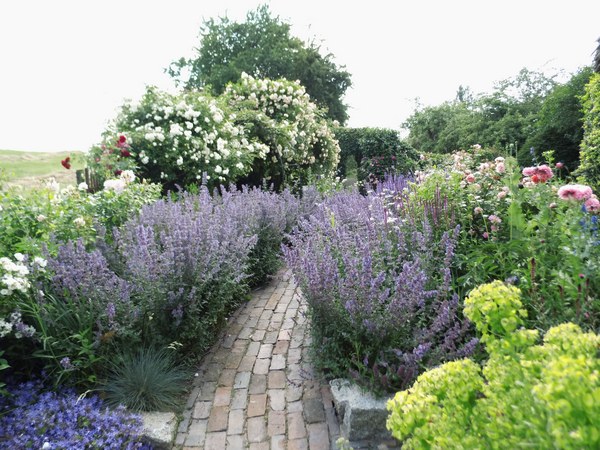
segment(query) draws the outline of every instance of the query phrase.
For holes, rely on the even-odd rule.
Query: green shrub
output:
[[[132,216],[136,214],[143,205],[151,203],[160,197],[160,186],[153,184],[127,182],[121,178],[107,181],[107,188],[92,195],[86,193],[86,186],[61,188],[55,181],[40,189],[32,190],[25,195],[12,191],[0,192],[0,256],[10,255],[16,252],[33,255],[40,255],[44,245],[53,255],[59,243],[71,240],[82,239],[89,246],[96,241],[99,224],[105,228],[109,237],[112,229],[121,225]],[[132,173],[124,172],[123,178],[127,178]]]
[[[371,128],[336,128],[335,134],[340,146],[340,162],[339,171],[342,177],[346,177],[348,172],[347,163],[352,156],[358,166],[358,181],[364,181],[371,175],[381,181],[386,173],[394,173],[407,174],[416,169],[418,158],[416,151],[401,139],[397,131],[391,129]]]
[[[447,448],[488,448],[493,449],[536,448],[591,449],[600,447],[600,431],[597,420],[600,415],[600,361],[597,356],[600,336],[593,333],[583,333],[577,325],[567,323],[551,328],[546,334],[542,345],[534,345],[538,335],[537,331],[520,328],[526,313],[521,307],[518,289],[497,281],[475,289],[465,301],[465,315],[475,323],[490,354],[489,360],[482,367],[468,359],[446,363],[421,375],[410,389],[399,392],[388,403],[389,414],[387,426],[394,436],[403,442],[403,448],[412,449]]]
[[[179,408],[181,404],[181,397],[184,391],[187,378],[185,371],[175,365],[172,353],[167,349],[143,348],[137,351],[123,354],[117,357],[112,366],[111,372],[107,381],[103,388],[107,403],[112,406],[125,405],[130,411],[167,411]]]
[[[589,82],[586,86],[586,92],[582,99],[584,114],[583,122],[584,134],[581,144],[581,154],[580,152],[581,163],[579,168],[575,174],[581,175],[588,184],[593,188],[596,193],[600,192],[600,74],[596,73],[591,78]]]

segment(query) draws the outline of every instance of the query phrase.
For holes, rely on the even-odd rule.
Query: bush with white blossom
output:
[[[232,115],[219,100],[200,92],[185,92],[178,94],[171,94],[149,86],[138,104],[126,103],[112,126],[115,135],[124,136],[129,144],[128,152],[135,158],[139,176],[171,187],[177,184],[183,185],[200,184],[204,176],[208,184],[226,184],[250,172],[253,158],[265,156],[269,148],[262,144],[244,139],[244,126],[234,124]]]
[[[241,80],[235,84],[228,85],[224,94],[229,105],[236,114],[236,122],[243,125],[247,140],[256,139],[268,146],[269,152],[262,161],[255,161],[253,172],[253,181],[259,181],[263,178],[278,185],[305,184],[312,177],[332,177],[338,165],[340,149],[324,112],[313,103],[303,87],[298,81],[258,79],[243,73]]]

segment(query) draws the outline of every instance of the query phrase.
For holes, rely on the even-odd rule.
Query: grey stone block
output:
[[[337,379],[330,382],[331,391],[340,424],[341,436],[349,440],[351,444],[355,443],[364,448],[376,448],[381,444],[395,442],[390,432],[386,428],[386,423],[388,412],[386,408],[387,398],[378,398],[345,379]]]
[[[141,414],[143,421],[143,430],[144,440],[152,445],[157,450],[166,450],[171,449],[177,428],[178,421],[174,412],[143,412]]]

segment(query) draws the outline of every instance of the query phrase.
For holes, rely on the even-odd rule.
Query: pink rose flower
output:
[[[505,173],[506,170],[505,165],[503,162],[498,162],[496,166],[496,172],[500,174]]]
[[[475,180],[475,176],[472,174],[468,174],[466,178],[466,181],[469,183],[473,183]]]

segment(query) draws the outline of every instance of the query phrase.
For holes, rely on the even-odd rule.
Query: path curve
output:
[[[205,357],[199,370],[178,431],[174,449],[236,450],[241,449],[287,449],[330,450],[336,448],[335,442],[339,435],[339,427],[328,384],[316,374],[308,358],[310,340],[306,319],[306,305],[289,271],[281,270],[273,278],[269,284],[252,292],[251,300],[237,311],[230,319],[222,338]]]

